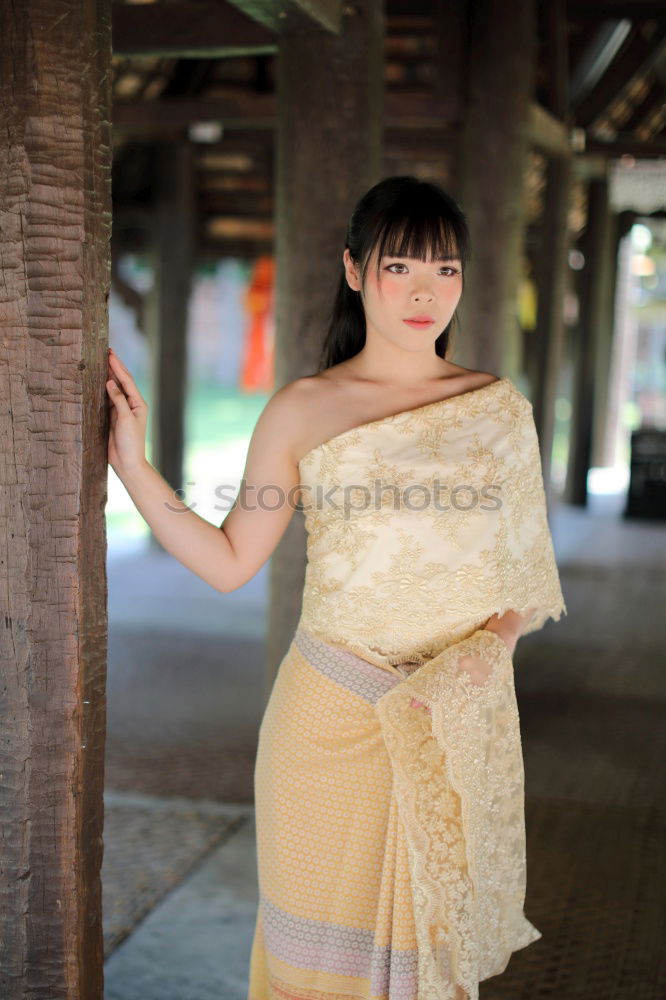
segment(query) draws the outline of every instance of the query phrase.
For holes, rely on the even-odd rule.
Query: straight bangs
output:
[[[459,260],[463,274],[469,251],[466,226],[457,224],[457,219],[449,214],[441,214],[441,206],[437,205],[434,211],[423,211],[417,214],[398,212],[379,222],[374,240],[371,235],[368,241],[369,250],[362,269],[364,283],[372,251],[377,248],[376,268],[378,275],[383,257],[411,257],[426,262],[436,260]]]

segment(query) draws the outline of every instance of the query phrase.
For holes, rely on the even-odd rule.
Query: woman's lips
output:
[[[426,320],[422,321],[410,320],[402,320],[406,323],[414,328],[423,329],[433,324],[435,320]]]

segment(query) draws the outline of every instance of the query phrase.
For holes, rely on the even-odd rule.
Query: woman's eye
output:
[[[440,270],[440,272],[444,271],[448,271],[452,275],[459,273],[457,269],[451,266],[443,266]],[[387,266],[385,269],[391,271],[392,268],[405,268],[405,264],[395,263]],[[403,271],[397,271],[399,272],[392,271],[392,273],[398,273],[402,274],[406,272]]]

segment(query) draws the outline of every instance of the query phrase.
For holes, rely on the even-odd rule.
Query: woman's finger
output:
[[[121,372],[116,377],[125,393],[130,404],[133,408],[138,405],[145,403],[138,389],[132,379],[130,375]]]
[[[119,385],[115,379],[109,379],[106,384],[107,389],[113,406],[112,414],[116,416],[127,416],[131,418],[133,410],[139,410],[138,404],[133,405],[125,390]]]
[[[492,670],[492,666],[491,662],[480,656],[475,654],[464,654],[459,658],[458,665],[458,672],[467,674],[474,685],[481,686],[485,685]]]
[[[119,363],[115,365],[112,373],[120,383],[127,396],[129,404],[133,409],[140,405],[147,405],[135,384],[131,374]]]
[[[419,707],[425,709],[429,714],[431,710],[429,707],[420,701],[412,697],[410,700],[411,705],[414,707]]]
[[[109,362],[111,365],[113,370],[119,377],[123,375],[131,380],[131,375],[129,371],[116,356],[109,354]]]
[[[106,387],[117,414],[118,411],[129,412],[130,408],[130,405],[123,391],[116,383],[113,379],[107,381]]]

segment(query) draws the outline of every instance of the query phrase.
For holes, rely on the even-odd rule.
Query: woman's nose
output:
[[[413,290],[412,294],[412,298],[417,301],[427,300],[431,300],[433,298],[433,294],[432,290],[424,286],[421,286]]]

